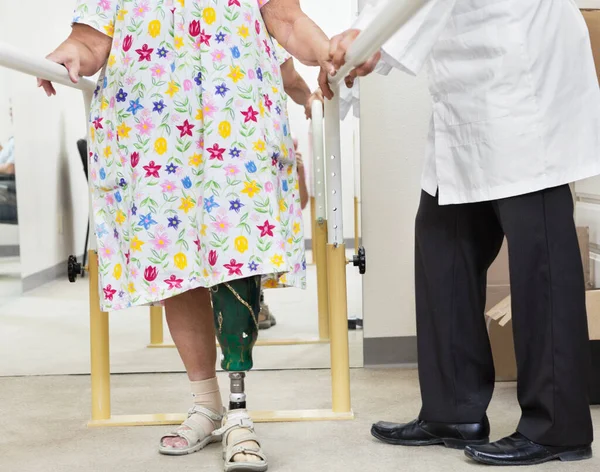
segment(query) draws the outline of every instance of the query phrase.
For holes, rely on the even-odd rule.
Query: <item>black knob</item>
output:
[[[78,263],[76,256],[71,255],[68,259],[68,278],[71,283],[75,282],[78,276],[82,275],[82,264]]]
[[[354,266],[359,268],[359,273],[363,276],[366,272],[366,252],[364,247],[359,247],[358,251],[358,255],[354,255],[352,261]]]

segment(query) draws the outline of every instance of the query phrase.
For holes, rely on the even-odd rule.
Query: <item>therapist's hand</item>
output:
[[[333,64],[337,71],[346,63],[346,55],[349,49],[360,33],[362,31],[355,29],[350,29],[332,38],[330,42],[330,55]],[[354,80],[358,77],[366,76],[374,71],[381,57],[381,53],[379,52],[374,55],[366,62],[353,69],[348,76],[344,78],[346,84],[349,88],[353,86]]]

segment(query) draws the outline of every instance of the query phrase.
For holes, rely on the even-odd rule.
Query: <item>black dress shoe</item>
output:
[[[466,424],[437,423],[420,420],[416,420],[407,424],[399,424],[384,422],[377,423],[372,426],[371,433],[374,437],[384,442],[395,445],[412,446],[444,445],[449,448],[462,449],[471,444],[479,445],[488,444],[490,428],[488,418],[484,417],[483,422]]]
[[[565,447],[545,446],[534,443],[518,432],[510,436],[487,445],[477,445],[467,446],[464,453],[470,458],[481,463],[491,465],[535,465],[553,460],[570,461],[574,461],[588,459],[592,457],[592,450],[591,445],[572,447]]]

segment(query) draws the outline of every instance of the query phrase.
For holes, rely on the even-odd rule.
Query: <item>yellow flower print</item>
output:
[[[110,146],[107,146],[104,150],[103,155],[105,156],[103,157],[109,158],[112,154],[112,150]]]
[[[286,284],[287,282],[287,277],[284,273],[284,275],[280,277],[280,283],[282,284]]]
[[[136,290],[135,286],[133,282],[129,282],[128,287],[127,286],[129,293],[135,293],[136,291]]]
[[[196,120],[203,121],[203,114],[204,114],[202,109],[197,109],[197,114],[195,118]]]
[[[182,270],[186,268],[188,264],[187,262],[187,258],[185,254],[180,252],[181,253],[177,253],[174,257],[174,263],[175,265],[178,269]]]
[[[209,274],[206,268],[204,268],[203,271],[203,277],[208,278],[209,276]]]
[[[244,182],[244,188],[241,192],[246,194],[251,198],[252,198],[261,191],[257,185],[257,182],[253,180],[254,181],[248,182]]]
[[[126,216],[124,212],[120,210],[117,213],[115,220],[117,223],[117,224],[121,225],[125,222],[126,218]]]
[[[272,279],[269,279],[265,281],[264,286],[266,288],[276,288],[278,287],[278,283],[276,280]]]
[[[133,236],[135,237],[131,240],[130,245],[131,249],[135,252],[136,251],[140,251],[142,250],[142,246],[146,243],[142,241],[136,236]]]
[[[119,21],[123,21],[128,13],[128,11],[123,9],[119,9],[121,10],[118,10],[117,19]]]
[[[177,0],[179,4],[183,7],[185,6],[185,0]]]
[[[260,99],[259,104],[259,108],[260,116],[264,118],[265,110],[262,99],[261,101]]]
[[[165,138],[161,137],[156,139],[154,149],[155,147],[155,151],[160,155],[163,155],[167,150],[167,142]]]
[[[116,61],[116,59],[114,55],[110,55],[108,61],[108,65],[111,67],[115,65]]]
[[[299,222],[295,222],[293,225],[293,230],[294,234],[298,234],[300,232],[301,228],[300,224]]]
[[[176,36],[175,39],[175,47],[176,49],[180,49],[184,45],[183,38],[184,37]]]
[[[113,275],[116,280],[118,280],[121,278],[122,274],[122,268],[121,264],[116,264],[113,271]]]
[[[206,231],[208,227],[206,224],[203,224],[202,223],[200,232],[201,236],[206,236]]]
[[[231,125],[228,121],[224,121],[220,123],[218,127],[218,131],[221,137],[225,139],[229,137],[231,133]]]
[[[160,35],[161,29],[161,22],[158,20],[154,20],[149,23],[148,29],[148,33],[149,33],[151,37],[155,38]]]
[[[247,238],[243,236],[238,236],[235,240],[234,244],[237,251],[243,254],[245,252],[248,250],[248,242]]]
[[[176,92],[177,93],[179,91],[179,87],[174,81],[170,81],[169,84],[168,90],[165,93],[167,94],[172,98]]]
[[[209,7],[208,8],[204,8],[202,15],[205,22],[209,25],[213,24],[216,20],[216,13],[214,9]]]
[[[106,110],[109,106],[109,100],[105,98],[102,101],[101,105],[101,109],[104,110]]]
[[[279,209],[281,212],[285,212],[287,208],[287,206],[285,200],[283,198],[279,200]]]
[[[259,140],[253,143],[254,144],[253,149],[254,150],[258,152],[264,152],[266,149],[266,144],[263,140],[259,139]]]
[[[245,25],[238,27],[238,35],[244,39],[246,39],[249,35],[249,31],[247,26]]]
[[[293,168],[294,167],[290,166],[287,169],[287,174],[290,175],[292,174]]]
[[[122,123],[117,129],[117,133],[120,138],[125,138],[129,137],[129,133],[131,130],[130,126],[129,128],[125,123]]]
[[[282,265],[283,265],[283,259],[282,255],[278,254],[275,254],[270,260],[273,265],[278,268]]]
[[[293,244],[293,238],[289,237],[291,238],[288,238],[287,242],[289,245]]]
[[[95,142],[95,129],[92,125],[92,127],[90,127],[90,137],[92,142]]]
[[[284,158],[287,158],[289,153],[287,148],[285,144],[283,143],[281,144],[282,154]],[[290,168],[291,170],[291,167]]]
[[[184,211],[184,213],[188,214],[189,210],[193,208],[194,204],[193,200],[189,197],[182,197],[181,200],[181,205],[179,209]]]
[[[198,167],[203,161],[202,154],[194,153],[189,159],[189,165],[191,166]]]
[[[276,94],[279,92],[278,88],[273,86],[272,89],[273,93]]]
[[[241,69],[239,66],[230,66],[230,72],[227,76],[231,78],[233,81],[235,83],[244,78],[245,74]]]
[[[107,35],[112,38],[114,35],[114,23],[112,20],[108,25],[104,26],[104,29]]]

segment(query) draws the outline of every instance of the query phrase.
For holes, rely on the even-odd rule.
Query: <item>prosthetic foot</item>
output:
[[[255,432],[253,423],[246,409],[245,372],[253,368],[252,351],[258,336],[258,314],[260,310],[260,289],[261,277],[257,276],[238,280],[218,285],[211,290],[216,332],[222,351],[221,367],[230,373],[230,394],[229,409],[222,428],[214,432],[215,436],[223,438],[224,472],[262,472],[268,469],[267,461]]]

